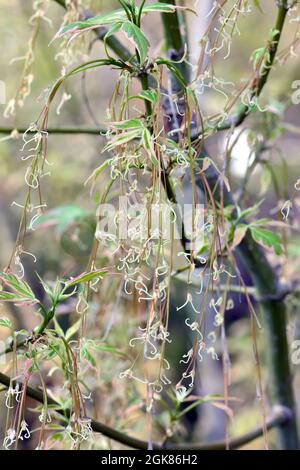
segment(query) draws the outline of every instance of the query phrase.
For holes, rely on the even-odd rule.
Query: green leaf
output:
[[[144,128],[142,136],[142,142],[143,146],[148,154],[153,164],[157,166],[158,162],[155,154],[153,142],[152,137],[148,129]]]
[[[232,249],[239,245],[245,236],[247,231],[247,225],[239,224],[235,229],[233,235],[231,246]]]
[[[10,288],[8,289],[14,291],[11,292],[0,291],[0,300],[6,301],[25,302],[35,303],[37,300],[33,292],[28,284],[24,281],[19,279],[16,275],[2,272],[0,274],[0,281],[4,284]]]
[[[122,30],[125,34],[129,40],[129,41],[133,43],[137,50],[139,54],[140,62],[142,65],[145,61],[148,53],[148,50],[150,45],[148,40],[143,33],[139,27],[129,21],[125,21],[122,26]]]
[[[143,7],[143,13],[157,12],[166,13],[175,13],[175,11],[180,9],[183,10],[189,11],[195,14],[196,14],[195,10],[192,9],[185,6],[178,6],[170,4],[170,3],[157,2]]]
[[[17,302],[21,300],[23,300],[23,298],[21,298],[14,293],[7,292],[3,291],[0,291],[0,301],[13,301]]]
[[[251,232],[253,239],[257,242],[265,247],[274,249],[275,254],[279,255],[283,253],[283,249],[280,237],[275,233],[271,231],[264,229],[261,228],[254,225],[250,225],[249,228]]]
[[[112,12],[108,14],[102,15],[98,15],[83,21],[78,21],[70,23],[62,27],[58,32],[55,37],[56,38],[62,37],[66,34],[72,34],[81,31],[89,29],[93,29],[101,26],[105,26],[110,24],[115,26],[115,23],[122,22],[127,19],[124,10],[119,9]]]
[[[173,13],[176,11],[176,7],[177,6],[166,3],[161,2],[157,2],[143,7],[143,13],[154,12]]]
[[[88,273],[84,273],[75,278],[71,279],[70,281],[66,282],[66,287],[72,287],[82,283],[90,282],[92,280],[98,278],[98,279],[102,279],[107,273],[106,269],[101,269],[103,270],[92,271]]]
[[[176,62],[167,59],[161,58],[156,59],[156,61],[157,65],[165,65],[170,71],[182,86],[185,90],[187,87],[187,85],[184,78],[176,66],[175,67]]]
[[[155,104],[157,101],[158,95],[156,90],[142,90],[139,96],[144,99],[148,100],[149,101],[153,104]]]
[[[238,219],[239,220],[240,220],[250,215],[253,215],[257,213],[259,208],[264,201],[264,199],[262,199],[262,200],[252,206],[251,206],[244,210],[240,212]]]
[[[124,133],[121,134],[114,138],[103,148],[103,152],[106,151],[110,151],[114,149],[114,148],[125,144],[131,141],[141,137],[141,130],[139,129],[134,129],[134,130]]]
[[[81,31],[93,29],[103,26],[113,25],[109,31],[109,35],[113,34],[113,28],[118,28],[118,26],[114,26],[119,23],[127,22],[135,26],[134,24],[127,21],[127,16],[124,9],[119,9],[104,15],[99,15],[83,20],[70,23],[64,26],[59,30],[54,39],[59,38],[67,34],[73,34]],[[174,13],[178,9],[182,9],[190,11],[196,13],[192,9],[185,7],[171,5],[167,3],[162,3],[158,2],[143,7],[142,14],[145,14],[153,12],[170,13]],[[134,7],[135,14],[138,15],[139,9],[136,7]]]
[[[100,166],[96,168],[93,172],[88,178],[85,182],[85,186],[91,180],[96,181],[97,179],[105,168],[109,166],[112,163],[113,159],[106,159]]]
[[[141,119],[134,118],[132,119],[126,120],[114,123],[111,123],[112,127],[116,128],[114,129],[122,130],[139,129],[144,127],[143,125],[143,121],[139,120]]]
[[[104,37],[104,41],[105,41],[114,34],[118,32],[121,28],[122,26],[122,22],[118,22],[111,27],[110,27]]]
[[[12,328],[12,324],[11,321],[7,318],[2,318],[4,317],[0,318],[0,327]]]

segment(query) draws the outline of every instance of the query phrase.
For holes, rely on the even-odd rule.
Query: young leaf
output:
[[[143,7],[143,13],[154,12],[170,13],[174,13],[176,11],[176,7],[177,6],[166,3],[161,2],[157,2]]]
[[[93,172],[87,179],[84,184],[87,185],[90,180],[96,181],[96,180],[100,175],[104,169],[110,165],[113,160],[114,159],[106,159],[100,166],[96,168]]]
[[[121,28],[122,26],[122,22],[117,22],[117,23],[110,27],[104,37],[104,41],[105,41],[114,34],[118,32]]]
[[[243,224],[239,225],[238,225],[234,231],[233,238],[231,246],[232,249],[239,245],[243,239],[247,231],[247,225],[241,225]]]
[[[132,119],[126,120],[114,123],[111,123],[111,125],[115,128],[119,130],[126,130],[135,129],[139,129],[143,127],[143,123],[140,119],[134,118]]]
[[[114,149],[114,148],[125,144],[131,141],[141,137],[141,130],[139,129],[135,129],[128,132],[124,133],[123,133],[114,138],[103,148],[103,152],[106,151],[110,151]]]
[[[92,271],[88,273],[84,273],[75,278],[72,279],[66,283],[66,287],[72,287],[82,283],[90,282],[92,280],[97,278],[102,279],[107,272],[106,270],[102,269],[103,270]]]
[[[122,30],[125,34],[129,40],[129,41],[133,43],[137,50],[139,54],[140,62],[142,65],[145,61],[148,53],[148,50],[150,45],[148,40],[143,33],[139,27],[129,21],[125,21],[122,26]]]
[[[157,95],[157,91],[155,90],[142,90],[139,96],[144,99],[148,100],[149,101],[153,104],[155,104],[157,101],[158,96]]]
[[[257,242],[265,247],[274,249],[275,254],[279,255],[283,253],[283,249],[281,241],[279,235],[271,231],[264,229],[261,228],[254,225],[250,225],[249,228],[251,232],[253,239]]]
[[[148,129],[144,128],[142,136],[142,142],[143,146],[148,154],[153,164],[157,166],[158,162],[155,154],[153,142],[151,135]]]
[[[0,301],[4,301],[19,302],[23,302],[24,300],[24,298],[17,295],[17,294],[9,292],[1,291],[0,292]]]
[[[11,292],[0,291],[0,300],[9,301],[33,303],[37,302],[34,294],[30,287],[26,282],[21,280],[16,276],[14,274],[10,274],[2,272],[0,275],[0,281],[4,284],[10,288],[8,289],[14,291]]]
[[[257,213],[259,208],[263,202],[264,200],[263,198],[262,200],[252,206],[251,206],[244,210],[240,212],[238,219],[239,220],[243,219],[244,218],[250,216],[248,215],[253,215]]]
[[[170,4],[170,3],[157,2],[143,7],[143,13],[157,12],[164,13],[173,13],[177,10],[181,9],[182,10],[189,11],[195,14],[196,14],[195,10],[192,9],[185,6],[178,6]]]
[[[126,19],[126,15],[124,10],[116,10],[108,14],[102,15],[98,15],[94,17],[87,19],[83,21],[78,21],[70,23],[62,27],[58,32],[55,37],[56,38],[62,37],[66,34],[71,34],[90,29],[94,29],[103,26],[110,25],[115,25],[115,23],[122,22]]]

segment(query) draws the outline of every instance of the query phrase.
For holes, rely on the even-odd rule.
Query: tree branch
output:
[[[280,0],[277,2],[278,8],[276,20],[274,28],[275,32],[274,36],[270,39],[270,43],[267,52],[266,51],[264,62],[259,70],[261,70],[259,78],[254,80],[251,89],[251,99],[259,97],[267,81],[273,65],[277,52],[285,21],[289,9],[288,0]],[[217,130],[224,130],[237,127],[242,124],[251,111],[251,107],[248,105],[244,105],[237,114],[231,117],[222,124],[217,127]]]
[[[183,39],[180,29],[180,23],[178,13],[178,11],[176,11],[172,14],[163,13],[161,14],[164,31],[165,44],[169,58],[178,61],[183,57],[185,50],[186,45]],[[174,64],[178,69],[188,83],[189,77],[189,69],[186,61],[178,64]],[[176,0],[158,0],[161,2],[170,4],[176,6]]]
[[[50,127],[46,130],[48,134],[75,134],[100,135],[107,132],[105,129],[90,128],[72,127]],[[12,137],[18,138],[18,134],[23,135],[26,131],[29,133],[33,133],[37,132],[33,130],[32,131],[27,129],[23,127],[19,128],[8,127],[0,127],[0,134],[12,134]]]
[[[270,390],[271,402],[279,404],[291,410],[292,415],[287,427],[279,426],[279,433],[280,445],[283,450],[298,449],[299,445],[296,418],[296,410],[293,389],[292,378],[289,361],[289,352],[286,328],[286,309],[284,301],[286,291],[279,281],[278,277],[268,260],[262,247],[254,241],[249,230],[242,241],[235,249],[237,256],[241,259],[257,290],[263,312],[263,317],[266,327],[267,338],[266,343],[266,348],[268,355]],[[219,180],[219,175],[215,168],[211,165],[205,173],[207,182],[214,193],[215,200],[219,201],[223,199],[224,207],[231,205],[236,206],[234,199],[225,186],[221,191]],[[199,177],[197,181],[199,187],[203,190],[202,183]]]
[[[95,433],[99,433],[124,445],[135,449],[148,450],[148,442],[131,437],[104,424],[95,420],[91,420],[91,427]],[[163,444],[157,443],[153,443],[153,450],[169,449],[176,450],[219,450],[226,449],[226,442],[222,441],[213,443],[177,444],[167,443]],[[273,407],[273,412],[267,420],[267,429],[269,430],[279,425],[287,425],[291,417],[291,412],[286,408],[281,406]],[[263,435],[263,428],[257,427],[245,435],[232,439],[229,443],[230,449],[236,449],[246,444]],[[40,403],[44,403],[44,393],[27,385],[26,390],[26,395]],[[8,376],[0,372],[0,383],[9,388],[13,381],[14,385],[18,384]],[[57,410],[56,413],[65,416],[71,416],[71,410]],[[47,395],[47,404],[50,405],[58,405],[60,404]],[[23,386],[19,381],[20,391]]]

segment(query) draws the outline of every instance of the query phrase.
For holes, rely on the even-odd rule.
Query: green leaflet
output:
[[[129,40],[129,41],[133,43],[137,50],[139,54],[140,62],[142,64],[145,62],[150,44],[148,40],[143,33],[139,27],[129,21],[125,21],[122,25],[122,30],[125,34]]]
[[[136,139],[140,139],[141,144],[146,151],[151,160],[154,165],[158,164],[155,152],[153,138],[150,132],[147,128],[142,120],[135,118],[129,120],[123,121],[116,123],[112,123],[112,125],[115,129],[125,131],[118,136],[114,138],[105,146],[104,151],[110,151],[119,146]],[[155,97],[154,96],[150,90],[151,97]],[[142,98],[146,99],[145,97]]]
[[[122,24],[122,22],[118,22],[114,24],[113,23],[113,27],[112,25],[107,32],[104,37],[104,42],[106,42],[106,40],[114,34],[118,32],[121,28]]]
[[[61,37],[68,33],[73,33],[87,29],[93,29],[102,26],[113,25],[117,22],[122,22],[126,19],[126,15],[124,10],[116,10],[108,14],[102,15],[98,15],[83,21],[78,21],[70,23],[64,26],[60,29],[56,35],[56,38]]]
[[[92,271],[88,273],[84,273],[75,278],[71,279],[71,280],[66,282],[66,287],[72,287],[82,283],[90,282],[91,280],[98,279],[96,278],[102,279],[105,274],[107,274],[107,271],[103,270]]]
[[[143,13],[157,12],[168,13],[173,13],[176,11],[177,7],[174,5],[173,5],[166,3],[162,3],[158,2],[150,5],[144,6],[143,11]]]
[[[96,16],[83,21],[78,21],[70,23],[62,27],[57,33],[56,37],[61,37],[66,34],[70,33],[74,33],[78,31],[82,31],[86,29],[92,29],[103,26],[112,25],[113,30],[115,23],[123,23],[127,18],[125,11],[123,9],[119,9],[114,11],[107,14],[101,15]],[[165,3],[158,2],[153,4],[143,7],[142,15],[143,14],[154,12],[169,13],[174,13],[178,7]],[[138,9],[137,6],[135,10],[136,16],[138,13]]]
[[[12,292],[0,291],[0,300],[4,301],[19,302],[32,303],[36,303],[37,301],[33,292],[28,284],[13,274],[10,274],[2,272],[0,275],[0,282],[4,283],[4,284],[10,288],[8,289],[14,291]]]
[[[283,249],[281,241],[279,235],[269,230],[263,229],[259,227],[252,225],[249,228],[251,232],[253,239],[258,243],[264,246],[264,247],[271,248],[274,250],[275,254],[279,255],[283,253]]]
[[[157,101],[158,95],[156,90],[142,90],[139,96],[140,97],[149,101],[153,104],[155,104]]]
[[[142,136],[142,142],[143,146],[148,154],[153,164],[157,166],[158,163],[154,149],[153,140],[151,135],[148,129],[146,128],[144,128]]]
[[[141,131],[140,129],[137,129],[130,131],[117,136],[113,139],[104,147],[103,152],[106,151],[110,151],[114,149],[116,147],[122,145],[140,137]]]
[[[115,129],[122,130],[138,129],[143,128],[143,122],[139,119],[135,118],[123,121],[121,121],[116,123],[112,123],[112,125]]]
[[[144,6],[143,11],[144,14],[153,12],[170,13],[175,13],[176,10],[183,10],[191,12],[195,14],[196,14],[195,10],[186,6],[180,6],[171,4],[169,3],[157,2],[146,6]]]

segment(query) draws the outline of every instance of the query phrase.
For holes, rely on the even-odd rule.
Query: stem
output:
[[[146,0],[142,0],[138,13],[137,24],[138,27],[142,26],[141,25],[141,19],[144,5]]]
[[[165,168],[164,162],[162,158],[160,164],[161,172],[161,177],[162,183],[168,199],[173,205],[174,209],[176,213],[176,220],[179,221],[178,228],[180,234],[181,232],[181,237],[180,241],[183,248],[186,253],[191,257],[191,251],[188,249],[187,244],[189,240],[187,239],[185,231],[184,222],[180,222],[181,218],[180,214],[177,211],[177,201],[175,192],[173,188],[171,180]],[[140,78],[143,90],[145,91],[149,90],[149,75],[147,73],[140,75]],[[152,112],[152,107],[150,102],[145,99],[144,102],[145,102],[146,114],[147,118],[151,118]],[[197,259],[193,259],[196,266],[197,264]]]
[[[145,91],[149,90],[149,77],[147,73],[144,73],[140,75],[140,79],[143,91]],[[150,118],[152,114],[152,108],[151,103],[149,100],[145,99],[144,101],[146,112],[147,117]]]
[[[169,58],[172,58],[172,52],[177,54],[176,60],[180,59],[184,55],[185,44],[182,37],[180,30],[180,23],[177,10],[171,14],[166,13],[162,13],[161,16],[163,25],[165,41],[166,47],[168,52]],[[188,66],[185,61],[178,64],[173,64],[177,67],[181,74],[185,79],[187,83],[189,79],[189,71]],[[176,6],[176,0],[160,0],[160,2],[172,4],[172,5]],[[182,89],[181,85],[177,82],[177,88]]]
[[[103,133],[107,133],[105,129],[90,128],[72,127],[66,127],[62,128],[58,127],[51,127],[47,129],[47,134],[75,134],[100,135]],[[10,134],[15,131],[17,132],[16,136],[18,137],[17,133],[18,134],[23,134],[27,131],[29,133],[34,133],[37,131],[31,131],[23,127],[19,128],[8,127],[0,127],[0,134]]]
[[[299,448],[296,418],[296,410],[293,391],[292,376],[289,361],[289,350],[287,338],[286,309],[281,293],[281,288],[276,275],[269,263],[262,248],[254,241],[250,233],[248,233],[237,249],[237,251],[250,274],[261,297],[268,296],[273,296],[274,300],[261,301],[261,304],[266,331],[266,349],[268,357],[268,361],[269,377],[270,383],[269,387],[271,402],[280,404],[291,410],[291,418],[287,426],[279,426],[278,430],[280,446],[281,450],[295,449]]]
[[[278,0],[278,10],[274,28],[277,32],[270,41],[270,44],[267,52],[265,55],[265,59],[262,65],[260,75],[258,82],[253,83],[251,91],[251,97],[259,97],[267,81],[275,59],[283,29],[287,14],[290,7],[288,5],[288,0]],[[240,126],[251,111],[251,106],[244,105],[237,114],[231,117],[217,128],[217,130],[224,130]]]
[[[95,420],[91,420],[91,426],[94,432],[100,433],[105,436],[132,448],[144,450],[148,450],[148,442],[131,437],[100,422]],[[153,443],[153,450],[163,449],[186,450],[221,450],[226,448],[226,442],[220,441],[214,443],[204,444],[206,443],[184,444],[167,444]],[[288,423],[290,418],[289,412],[285,407],[274,407],[272,415],[267,419],[267,429],[271,429],[279,425],[283,425]],[[231,449],[236,449],[263,435],[262,427],[258,427],[246,434],[237,438],[232,439],[229,443]],[[26,390],[27,396],[41,403],[44,403],[44,393],[27,385]],[[18,384],[12,378],[0,372],[0,383],[8,388],[13,384]],[[60,404],[47,395],[47,405],[61,406]],[[71,416],[71,410],[56,410],[57,413],[63,416]],[[22,390],[22,383],[19,382],[20,389]]]
[[[127,6],[122,0],[118,0],[118,1],[123,9],[124,9],[125,12],[129,21],[133,21],[132,13],[130,8],[128,7]]]

